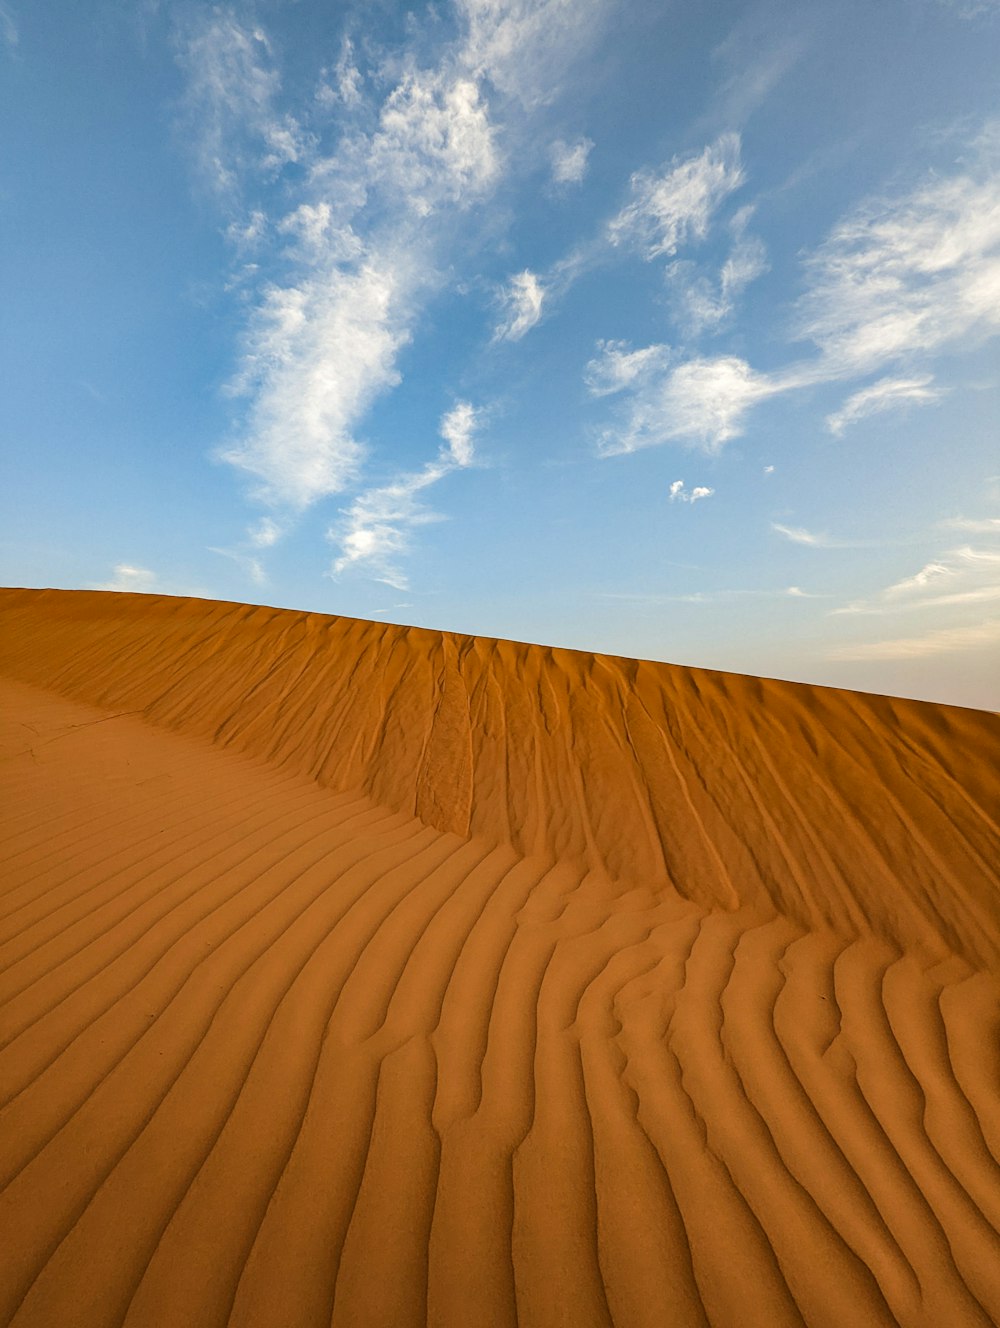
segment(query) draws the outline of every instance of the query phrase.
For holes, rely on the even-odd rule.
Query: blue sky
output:
[[[437,4],[269,2],[227,5],[3,0],[0,6],[1,435],[4,457],[0,578],[7,584],[135,589],[260,602],[1000,708],[1000,2],[920,0],[676,4],[645,0],[458,0]]]

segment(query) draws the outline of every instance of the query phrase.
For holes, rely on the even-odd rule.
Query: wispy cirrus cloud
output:
[[[598,354],[588,365],[584,376],[594,396],[623,393],[626,401],[617,421],[603,430],[598,444],[603,455],[626,453],[672,440],[685,440],[712,454],[742,432],[745,416],[754,404],[785,389],[779,381],[755,373],[745,361],[735,356],[690,359],[674,365],[668,348],[659,344],[633,351],[623,342],[607,342],[598,344]]]
[[[178,57],[186,78],[182,115],[187,139],[195,153],[202,181],[233,205],[238,203],[247,175],[274,173],[290,162],[298,161],[308,149],[308,139],[297,119],[277,107],[281,81],[268,36],[262,27],[241,22],[232,9],[218,6],[178,32]]]
[[[878,198],[861,206],[838,225],[807,263],[809,287],[800,309],[798,334],[820,347],[830,377],[866,373],[905,357],[928,354],[961,341],[975,343],[1000,332],[1000,127],[992,123],[978,137],[950,175],[935,174],[902,196]]]
[[[633,175],[630,184],[632,198],[608,224],[607,235],[612,246],[637,248],[647,259],[674,255],[682,244],[705,238],[714,213],[725,198],[744,183],[745,175],[740,158],[740,137],[734,133],[725,133],[696,156],[677,158],[660,174],[642,170]]]
[[[518,339],[540,320],[543,301],[551,307],[585,273],[616,258],[638,254],[646,261],[675,255],[681,247],[705,239],[721,202],[744,182],[739,135],[725,133],[699,153],[676,158],[661,171],[639,171],[630,178],[630,199],[591,239],[579,245],[542,275],[524,271],[509,280],[500,296],[508,312],[496,330],[494,340]],[[667,272],[680,291],[681,304],[688,288],[694,318],[705,324],[721,321],[731,309],[735,296],[766,266],[760,241],[744,237],[737,226],[735,245],[719,276],[718,294],[702,277],[690,278],[691,266],[679,263],[668,265]]]
[[[945,551],[910,575],[891,584],[875,595],[853,601],[833,611],[840,615],[877,615],[896,614],[935,609],[969,607],[1000,600],[1000,551],[967,546]]]
[[[936,175],[905,193],[868,202],[850,214],[806,261],[807,290],[797,309],[796,336],[814,342],[820,354],[763,375],[737,356],[693,357],[662,370],[665,347],[655,348],[661,372],[632,376],[630,407],[622,423],[603,434],[601,448],[605,455],[674,440],[693,441],[713,451],[743,432],[750,409],[768,398],[833,381],[864,377],[895,362],[906,363],[958,344],[972,345],[1000,333],[1000,124],[990,124],[981,132],[949,176]],[[662,196],[653,177],[640,177],[633,200],[610,225],[651,258],[703,233],[716,203],[744,179],[736,135],[723,135],[715,146],[667,173],[661,184],[678,172],[679,193]],[[668,265],[680,321],[694,334],[720,325],[732,310],[734,294],[758,274],[765,255],[747,239],[715,286],[689,262]],[[907,406],[933,404],[942,394],[928,372],[889,375],[853,394],[827,421],[835,435],[869,415]],[[590,384],[603,372],[591,360],[585,376]]]
[[[771,526],[773,531],[792,543],[809,547],[828,549],[870,547],[869,543],[846,540],[835,538],[824,532],[814,532],[802,527],[794,527],[772,521]]]
[[[559,139],[552,144],[549,151],[553,181],[559,185],[581,184],[587,172],[589,155],[594,146],[592,139],[582,137],[571,143]]]
[[[254,480],[251,497],[279,514],[283,525],[310,506],[358,483],[369,455],[358,428],[376,400],[400,383],[399,353],[412,340],[423,308],[447,279],[449,246],[458,233],[475,243],[475,228],[466,220],[495,190],[508,168],[499,130],[508,105],[518,104],[517,122],[506,126],[506,149],[530,132],[531,116],[554,97],[559,82],[592,40],[607,11],[607,0],[457,0],[458,36],[437,45],[432,62],[421,64],[417,40],[390,58],[379,52],[373,74],[346,38],[335,63],[324,68],[313,96],[292,113],[269,34],[233,8],[222,6],[196,15],[178,32],[178,58],[186,75],[185,124],[201,174],[219,198],[228,216],[227,237],[244,265],[240,280],[246,313],[241,366],[230,387],[243,412],[231,439],[216,455]],[[528,274],[513,284],[505,335],[516,340],[541,314],[543,287]],[[564,174],[580,174],[585,165],[587,142],[567,146]],[[254,541],[239,556],[256,558]]]
[[[675,262],[667,266],[667,277],[672,290],[677,321],[694,337],[705,331],[716,329],[734,314],[738,298],[749,285],[768,270],[765,246],[758,236],[739,238],[721,268],[717,280],[713,281],[689,262]]]
[[[519,101],[529,112],[555,100],[560,94],[566,80],[577,61],[593,44],[612,10],[606,0],[457,0],[457,8],[466,26],[459,60],[474,76],[484,78],[500,92]]]
[[[944,526],[970,533],[1000,536],[1000,518],[974,518],[956,517],[945,519],[940,523]]]
[[[499,294],[499,302],[502,312],[502,316],[494,331],[494,340],[518,341],[540,321],[547,292],[536,274],[527,269],[512,276]]]
[[[362,491],[342,513],[342,520],[330,528],[327,538],[341,550],[331,569],[331,575],[338,577],[349,570],[357,570],[398,590],[407,590],[409,581],[399,562],[411,549],[412,533],[415,528],[442,520],[441,516],[424,505],[422,495],[426,490],[454,472],[473,465],[475,458],[474,436],[482,424],[482,415],[467,402],[460,402],[441,419],[439,432],[444,444],[434,459],[415,472],[404,472],[391,482]]]
[[[932,386],[933,377],[929,374],[913,378],[884,378],[850,396],[839,410],[827,416],[826,422],[828,430],[837,436],[842,435],[849,426],[872,415],[916,405],[927,405],[937,403],[943,395],[943,390]]]

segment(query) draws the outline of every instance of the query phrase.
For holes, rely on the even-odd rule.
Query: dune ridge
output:
[[[256,756],[335,789],[363,789],[378,802],[443,830],[605,870],[615,880],[661,880],[705,908],[767,903],[807,925],[874,928],[898,944],[943,944],[981,962],[996,964],[997,769],[1000,765],[1000,720],[982,712],[709,671],[255,606],[110,593],[0,591],[0,667],[8,676]]]
[[[0,909],[0,1228],[10,1233],[0,1281],[0,1324],[35,1325],[747,1325],[987,1325],[1000,1321],[999,719],[988,714],[661,665],[247,606],[100,593],[0,591],[0,783],[4,880]]]

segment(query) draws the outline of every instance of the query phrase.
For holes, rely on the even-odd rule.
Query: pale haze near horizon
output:
[[[586,0],[463,0],[443,5],[197,4],[5,3],[0,4],[0,253],[4,294],[0,420],[5,475],[0,577],[5,584],[117,589],[260,602],[1000,709],[1000,140],[995,71],[1000,65],[1000,5],[939,0],[690,6]]]

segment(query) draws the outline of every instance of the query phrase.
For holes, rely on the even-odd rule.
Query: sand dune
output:
[[[2,890],[0,897],[0,1323],[20,1325],[540,1325],[733,1325],[990,1325],[1000,1319],[1000,718],[983,713],[664,665],[256,607],[108,593],[0,591]]]

